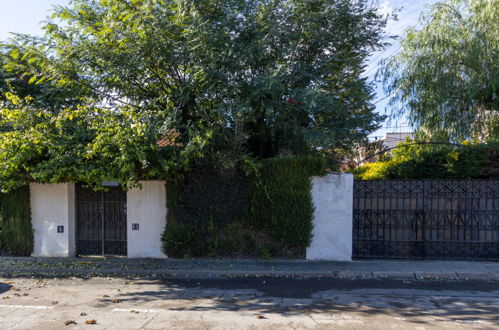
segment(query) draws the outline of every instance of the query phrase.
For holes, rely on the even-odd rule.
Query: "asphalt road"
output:
[[[471,328],[488,329],[499,328],[499,282],[473,281],[437,281],[353,280],[325,278],[300,279],[259,277],[251,278],[200,280],[158,280],[103,278],[28,279],[24,278],[0,279],[0,329],[226,329],[329,329],[333,328],[358,329],[464,329]],[[90,326],[84,322],[93,320],[97,323]],[[65,325],[65,321],[73,321],[77,324]]]

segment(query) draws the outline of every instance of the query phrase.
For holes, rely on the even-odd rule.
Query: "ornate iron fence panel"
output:
[[[499,181],[487,180],[397,180],[373,181],[354,181],[353,238],[353,256],[359,258],[424,258],[447,259],[488,259],[499,260]]]
[[[126,192],[119,187],[107,187],[107,191],[95,191],[77,184],[76,189],[76,221],[77,253],[81,255],[127,255],[127,231],[126,208]]]

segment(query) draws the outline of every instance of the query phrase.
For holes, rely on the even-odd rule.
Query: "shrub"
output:
[[[165,231],[162,238],[164,251],[170,256],[179,258],[184,257],[195,257],[220,255],[226,253],[224,245],[228,244],[223,237],[222,229],[239,219],[245,210],[246,204],[246,184],[244,176],[237,171],[218,170],[209,165],[204,164],[179,177],[174,181],[170,181],[166,183],[168,216]]]
[[[195,226],[199,229],[208,230],[210,223],[222,224],[226,224],[233,221],[242,215],[246,202],[246,185],[244,177],[240,174],[236,172],[221,172],[208,168],[199,168],[189,174],[186,179],[180,182],[170,182],[167,188],[173,188],[168,197],[175,200],[174,205],[170,205],[171,209],[171,217],[178,223],[190,224]]]
[[[0,252],[20,256],[29,256],[33,249],[33,231],[31,222],[30,199],[29,186],[24,186],[8,193],[0,193]]]
[[[168,223],[167,228],[163,233],[162,237],[163,247],[168,256],[176,258],[191,257],[202,255],[204,248],[201,240],[197,234],[194,226],[180,223]]]
[[[311,176],[324,174],[326,169],[326,163],[323,158],[310,156],[294,156],[268,159],[261,161],[261,167],[254,176],[250,186],[249,208],[245,220],[252,228],[263,230],[273,239],[277,241],[285,248],[304,250],[310,243],[312,235],[312,227],[313,207],[311,197]]]
[[[499,143],[481,144],[466,144],[462,146],[432,145],[412,145],[406,142],[400,148],[394,149],[392,155],[381,161],[366,164],[352,171],[356,179],[366,180],[385,179],[478,179],[495,178],[494,169],[499,166],[498,160],[493,157],[499,152]]]
[[[162,238],[165,253],[173,257],[268,257],[272,256],[287,257],[301,257],[311,240],[313,208],[310,193],[311,185],[310,176],[325,173],[326,162],[323,158],[308,156],[294,156],[262,160],[251,174],[246,174],[241,171],[220,171],[200,169],[187,174],[183,180],[167,183],[167,200],[168,214],[167,225]]]

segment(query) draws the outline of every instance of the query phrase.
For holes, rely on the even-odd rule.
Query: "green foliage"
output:
[[[0,193],[0,253],[5,253],[18,256],[29,256],[33,248],[33,231],[31,223],[30,198],[29,187],[24,186],[8,193]]]
[[[206,252],[204,246],[202,238],[196,232],[195,226],[174,222],[168,221],[166,228],[162,235],[163,249],[169,256],[174,258],[193,257],[202,255]]]
[[[155,139],[150,130],[155,124],[150,124],[147,117],[131,111],[100,109],[87,109],[80,107],[73,109],[61,109],[55,114],[32,106],[30,97],[23,100],[9,93],[8,98],[15,108],[0,109],[0,126],[7,128],[0,136],[0,186],[4,189],[14,189],[30,181],[51,183],[66,182],[83,182],[97,185],[106,180],[116,180],[125,185],[139,178],[157,177],[161,169],[167,166],[166,159],[170,148],[160,148],[154,143]]]
[[[22,37],[14,37],[13,43],[9,45],[0,45],[0,108],[5,107],[13,106],[6,94],[10,93],[15,95],[22,99],[29,97],[33,100],[31,103],[51,113],[57,113],[60,109],[75,105],[83,101],[84,94],[85,90],[67,87],[63,88],[58,87],[55,81],[36,76],[41,68],[36,59],[38,55],[27,52],[21,56],[20,51],[15,45],[17,41],[21,42]]]
[[[326,163],[323,158],[311,156],[283,157],[263,160],[251,183],[248,215],[244,218],[251,227],[263,230],[273,239],[286,248],[303,249],[309,245],[312,237],[312,225],[313,209],[310,192],[311,188],[310,178],[315,175],[324,175],[326,170]]]
[[[244,177],[239,173],[232,171],[224,171],[220,172],[208,165],[201,167],[195,167],[186,178],[180,182],[174,182],[170,181],[167,185],[168,190],[176,191],[178,196],[174,197],[175,192],[168,193],[168,197],[176,201],[175,206],[170,205],[171,208],[170,217],[175,218],[176,222],[193,225],[198,228],[198,231],[208,231],[209,223],[226,224],[241,217],[246,203],[246,183]]]
[[[383,70],[385,90],[394,96],[390,102],[395,115],[407,114],[414,125],[419,128],[419,135],[436,139],[459,141],[470,139],[478,141],[499,141],[499,99],[497,95],[499,83],[499,1],[495,0],[449,0],[436,3],[422,18],[422,29],[410,28],[401,42],[402,50],[387,63]]]
[[[262,158],[288,153],[295,154],[318,149],[345,148],[376,129],[382,116],[373,113],[372,88],[361,75],[370,52],[383,46],[381,41],[386,20],[365,0],[318,0],[314,1],[264,0],[193,1],[189,0],[152,0],[122,1],[73,0],[68,7],[57,7],[45,28],[44,39],[18,35],[4,47],[4,69],[11,84],[15,85],[18,77],[24,79],[18,85],[4,88],[23,102],[30,96],[29,105],[17,102],[11,97],[0,100],[3,120],[10,110],[16,116],[26,111],[33,115],[20,127],[12,115],[0,127],[9,134],[0,141],[0,167],[9,168],[0,179],[0,186],[13,188],[28,181],[55,182],[65,179],[95,184],[104,179],[113,179],[122,183],[143,178],[171,175],[205,157],[223,164],[227,162],[235,163],[249,157]],[[155,141],[171,131],[178,135],[178,141],[159,148]],[[14,155],[8,150],[21,150],[20,155]],[[53,92],[58,102],[51,103]]]
[[[169,257],[180,258],[205,257],[230,257],[234,258],[245,257],[260,257],[264,258],[274,256],[296,257],[293,251],[289,251],[285,249],[276,242],[271,240],[264,232],[252,229],[238,221],[235,221],[224,225],[215,227],[210,227],[210,231],[203,234],[193,225],[178,223],[168,223],[166,228],[162,236],[163,248]]]
[[[268,257],[272,256],[289,257],[302,256],[311,239],[313,209],[310,194],[311,185],[310,180],[311,176],[325,173],[326,163],[325,159],[317,156],[289,156],[264,160],[245,171],[226,171],[202,170],[198,169],[186,174],[184,180],[167,183],[167,206],[169,210],[167,224],[163,237],[163,247],[168,256],[179,257],[223,256],[230,257]]]
[[[467,144],[461,147],[454,146],[412,145],[408,142],[393,150],[393,154],[382,161],[366,164],[358,168],[353,170],[356,179],[367,180],[394,179],[480,179],[493,177],[491,169],[498,166],[497,161],[492,159],[492,155],[499,151],[499,143],[483,144]]]
[[[237,248],[230,248],[234,245],[230,237],[224,233],[236,221],[240,218],[246,206],[246,183],[242,174],[237,171],[215,168],[209,163],[203,162],[183,175],[179,175],[176,179],[168,181],[166,185],[168,216],[167,225],[163,237],[163,246],[167,254],[172,257],[227,256],[238,251],[242,252]]]

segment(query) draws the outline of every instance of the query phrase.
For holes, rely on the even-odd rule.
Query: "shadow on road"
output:
[[[434,323],[452,321],[465,323],[486,320],[499,325],[499,283],[495,282],[427,281],[361,280],[329,279],[310,279],[270,278],[262,278],[198,280],[182,280],[134,281],[143,290],[121,294],[119,298],[122,302],[129,302],[137,305],[149,301],[157,301],[157,307],[177,311],[246,311],[264,314],[273,313],[290,316],[306,313],[355,313],[361,316],[377,316],[382,315],[406,318],[409,323],[428,323],[421,317],[431,315]],[[150,284],[154,284],[154,289],[146,290]],[[101,300],[102,305],[111,302],[108,300]]]
[[[8,284],[7,284],[4,282],[0,281],[0,294],[2,294],[8,291],[12,288],[12,285]]]

